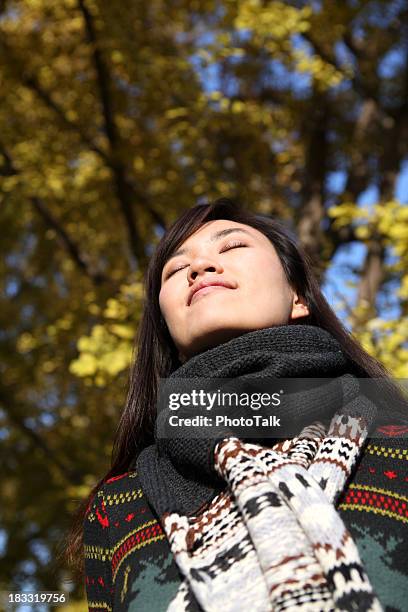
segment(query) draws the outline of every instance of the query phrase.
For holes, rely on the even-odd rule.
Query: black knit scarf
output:
[[[353,407],[358,405],[359,416],[363,416],[368,423],[372,423],[376,410],[375,405],[361,394],[357,377],[363,375],[361,369],[346,355],[338,341],[327,331],[312,325],[281,325],[249,332],[194,356],[172,373],[167,379],[169,384],[182,378],[197,379],[221,378],[254,380],[258,377],[291,378],[329,378],[330,382],[316,390],[302,393],[302,402],[296,401],[285,405],[293,426],[299,430],[306,424],[321,419],[331,418],[335,412],[360,395],[358,402],[352,402]],[[155,443],[142,451],[135,461],[143,490],[150,504],[159,517],[166,512],[177,512],[188,515],[192,515],[224,488],[225,484],[214,470],[213,450],[218,440],[228,435],[225,429],[210,438],[200,438],[190,427],[183,438],[167,437],[158,437],[156,427]]]

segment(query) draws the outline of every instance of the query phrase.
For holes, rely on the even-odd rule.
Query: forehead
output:
[[[255,238],[261,239],[266,237],[256,229],[248,225],[230,220],[224,219],[217,220],[212,220],[205,223],[199,228],[188,238],[181,244],[186,247],[197,242],[206,241],[210,242],[226,234],[217,235],[222,231],[234,229],[243,231]]]

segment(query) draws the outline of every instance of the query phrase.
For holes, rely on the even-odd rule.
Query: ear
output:
[[[294,293],[293,298],[291,315],[290,316],[290,320],[299,318],[310,315],[310,312],[305,299],[302,296],[298,296],[298,294]]]

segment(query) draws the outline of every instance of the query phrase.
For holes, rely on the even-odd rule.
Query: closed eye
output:
[[[181,270],[186,266],[178,266],[180,267],[176,268],[169,273],[166,278],[168,279],[169,278],[175,273],[180,270]]]
[[[234,242],[227,243],[224,247],[221,252],[232,249],[233,248],[242,247],[246,247],[247,245],[242,242],[238,241],[234,241]]]
[[[220,252],[224,252],[230,250],[234,248],[243,247],[244,247],[248,246],[244,243],[239,241],[234,241],[226,244]],[[172,275],[186,267],[185,265],[177,267],[173,270],[167,275],[166,279],[170,278]]]

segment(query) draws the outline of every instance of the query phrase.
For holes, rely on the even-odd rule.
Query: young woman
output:
[[[404,610],[408,599],[408,558],[405,543],[408,532],[407,410],[404,398],[381,363],[370,357],[345,329],[321,293],[306,256],[282,223],[244,210],[229,200],[221,199],[212,204],[197,206],[185,212],[160,240],[146,274],[146,296],[127,402],[116,433],[111,470],[96,485],[78,512],[67,556],[83,567],[90,611],[232,610]],[[158,435],[156,404],[161,379],[174,390],[183,379],[225,379],[255,383],[268,375],[277,378],[329,378],[329,384],[303,392],[300,400],[285,405],[283,414],[297,435],[256,438],[240,435],[226,426],[201,437],[203,427],[185,427],[179,437]],[[379,379],[388,404],[361,390],[361,379]]]

